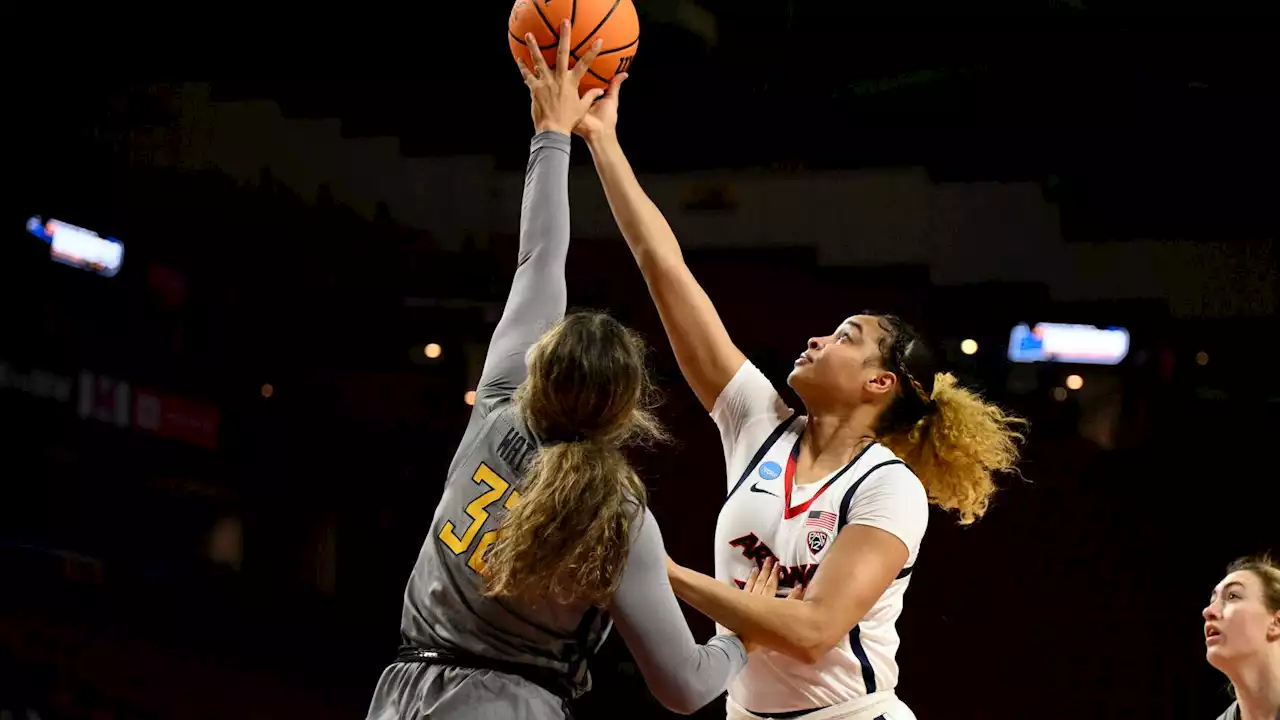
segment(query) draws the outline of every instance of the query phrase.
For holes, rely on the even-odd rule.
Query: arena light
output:
[[[1065,381],[1066,387],[1070,390],[1077,391],[1083,388],[1084,384],[1084,380],[1081,375],[1072,374],[1067,377]]]
[[[1206,366],[1209,361],[1209,355],[1205,351],[1201,351],[1196,354],[1195,360],[1197,364],[1201,366]]]
[[[476,393],[473,389],[465,393],[464,398],[465,403],[470,406],[474,406],[476,399]]]
[[[107,277],[115,276],[122,266],[124,250],[122,242],[114,238],[100,236],[93,231],[53,219],[46,221],[37,216],[27,220],[27,229],[30,234],[50,244],[51,248],[50,255],[54,261]]]
[[[961,342],[960,348],[962,353],[966,355],[973,355],[977,353],[979,347],[977,341],[970,339],[966,339]]]
[[[432,359],[439,358],[442,354],[442,347],[436,343],[428,343],[424,349],[424,354],[427,358]]]
[[[1011,362],[1022,363],[1050,362],[1105,365],[1117,365],[1127,356],[1130,346],[1130,335],[1127,329],[1119,327],[1101,328],[1091,325],[1048,323],[1038,323],[1033,327],[1023,324],[1016,325],[1011,331],[1008,349],[1008,357]]]

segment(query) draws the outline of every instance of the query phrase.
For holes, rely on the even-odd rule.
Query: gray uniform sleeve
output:
[[[543,132],[533,137],[524,186],[521,216],[518,265],[503,313],[492,337],[477,390],[477,409],[488,409],[499,400],[510,396],[527,375],[525,355],[529,347],[549,328],[563,317],[567,300],[565,266],[570,236],[570,218],[568,192],[568,171],[571,141],[569,136],[554,132]]]
[[[633,541],[620,586],[611,604],[610,611],[618,631],[635,659],[651,692],[668,709],[679,714],[691,714],[719,696],[746,663],[747,655],[742,643],[736,636],[726,635],[714,637],[705,645],[696,644],[669,584],[666,567],[666,554],[658,524],[646,507],[641,527]]]

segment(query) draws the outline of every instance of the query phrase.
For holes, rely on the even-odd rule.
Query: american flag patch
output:
[[[810,511],[807,515],[803,527],[815,527],[834,532],[836,527],[837,516],[836,513],[825,511]]]

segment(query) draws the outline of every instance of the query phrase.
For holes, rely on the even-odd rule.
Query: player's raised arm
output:
[[[537,133],[532,141],[523,194],[518,265],[503,314],[492,337],[477,391],[477,407],[486,408],[497,399],[511,395],[526,376],[525,353],[537,338],[564,315],[567,293],[564,272],[570,234],[570,218],[568,194],[568,169],[572,130],[602,91],[593,89],[580,99],[577,92],[581,78],[599,50],[598,42],[573,69],[569,69],[569,33],[563,31],[556,70],[550,70],[531,35],[528,39],[535,67],[531,70],[518,60],[521,72],[531,92],[533,121]]]
[[[729,336],[714,306],[687,266],[678,242],[665,217],[643,190],[617,140],[615,131],[619,88],[626,75],[615,76],[606,95],[579,124],[576,131],[587,139],[600,178],[616,221],[640,268],[654,300],[683,374],[705,408],[710,412],[720,394],[746,360]]]
[[[716,636],[703,646],[695,642],[671,589],[667,575],[667,558],[658,524],[652,514],[646,509],[634,537],[621,582],[609,608],[621,636],[635,659],[650,690],[662,705],[673,712],[690,715],[721,694],[746,663],[746,651],[741,640],[731,635]]]

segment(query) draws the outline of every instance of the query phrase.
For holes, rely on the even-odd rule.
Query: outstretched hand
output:
[[[603,97],[592,105],[589,110],[574,129],[574,132],[588,140],[605,135],[610,135],[615,132],[618,119],[618,111],[620,87],[629,75],[625,73],[619,73],[613,77]]]
[[[526,34],[525,40],[534,64],[534,69],[528,68],[522,58],[516,60],[523,78],[531,93],[533,121],[537,132],[552,131],[570,134],[592,107],[593,103],[605,93],[599,89],[592,89],[580,97],[578,90],[583,77],[600,51],[601,40],[597,39],[586,54],[571,68],[571,23],[567,20],[562,24],[555,68],[549,68],[532,33]]]

